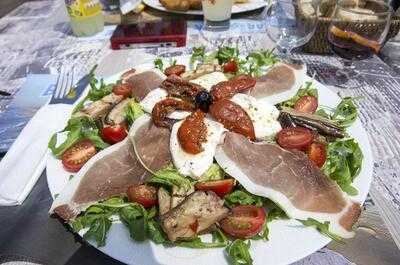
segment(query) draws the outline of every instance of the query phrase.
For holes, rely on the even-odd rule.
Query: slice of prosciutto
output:
[[[129,138],[135,149],[136,154],[143,166],[150,172],[154,172],[166,166],[173,161],[172,160],[169,145],[170,147],[170,136],[171,134],[168,128],[158,127],[153,123],[150,115],[144,114],[136,120],[129,132]]]
[[[299,88],[303,85],[306,74],[306,65],[299,65],[284,63],[278,63],[271,68],[266,74],[256,79],[256,85],[252,89],[247,92],[247,94],[254,97],[259,100],[267,102],[274,105],[283,101],[289,99],[294,96]]]
[[[125,194],[128,186],[143,183],[151,174],[142,164],[137,157],[131,140],[127,137],[124,141],[109,147],[92,157],[77,174],[66,186],[55,200],[51,206],[50,213],[55,213],[67,221],[74,218],[92,204],[110,197]],[[137,134],[138,138],[136,143],[144,160],[148,162],[148,166],[155,171],[164,167],[170,162],[169,145],[169,133],[167,129],[155,127],[149,118],[145,122],[139,118],[132,127],[134,128],[137,121],[141,122]],[[165,139],[166,150],[163,148],[162,139]]]
[[[327,177],[309,160],[305,154],[299,151],[290,151],[283,149],[276,144],[251,142],[243,136],[232,132],[227,132],[223,144],[219,145],[216,152],[215,158],[218,163],[226,172],[237,180],[251,193],[271,199],[283,209],[290,218],[305,220],[309,217],[321,222],[330,221],[330,231],[346,238],[353,236],[352,227],[359,217],[361,204],[351,201],[348,196],[341,191],[338,185]]]
[[[156,70],[148,70],[150,71],[145,71],[138,73],[136,73],[128,78],[128,79],[125,81],[133,86],[132,93],[132,95],[139,101],[143,100],[147,95],[148,93],[157,88],[161,85],[162,81],[167,77],[160,71]]]

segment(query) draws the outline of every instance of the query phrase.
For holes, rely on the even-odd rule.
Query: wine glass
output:
[[[343,66],[336,73],[337,76],[344,76],[347,81],[352,78],[358,75],[354,68],[353,61],[366,59],[379,52],[385,41],[389,30],[392,13],[392,9],[385,1],[367,0],[360,1],[356,0],[338,0],[335,9],[332,14],[331,21],[328,31],[328,39],[332,52],[338,56],[344,59]]]
[[[283,53],[283,57],[288,61],[293,61],[291,54],[292,50],[305,44],[310,40],[314,33],[318,22],[319,1],[309,0],[274,0],[268,8],[266,13],[267,31],[268,36],[277,44],[279,51]]]

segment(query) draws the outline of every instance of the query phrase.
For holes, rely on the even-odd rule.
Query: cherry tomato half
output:
[[[278,143],[282,148],[289,149],[307,150],[307,149],[312,142],[313,142],[314,136],[310,130],[302,127],[288,127],[290,128],[285,128],[280,131],[277,135],[277,141]]]
[[[224,63],[223,69],[224,73],[236,73],[238,71],[238,67],[236,62],[235,60],[232,60],[228,61],[225,65]]]
[[[87,161],[97,153],[95,146],[90,140],[86,139],[78,142],[73,145],[64,152],[62,156],[62,163],[64,168],[69,172],[78,172]]]
[[[311,161],[316,165],[321,168],[324,164],[326,160],[327,156],[326,147],[324,144],[317,142],[313,142],[309,147],[307,151],[308,156]]]
[[[232,190],[235,185],[235,181],[232,179],[224,179],[226,180],[222,180],[203,182],[199,182],[195,184],[195,188],[198,190],[202,190],[211,191],[215,192],[219,197],[223,197],[227,194],[232,191]]]
[[[128,199],[129,201],[138,203],[145,207],[145,208],[149,208],[157,204],[157,190],[155,187],[146,185],[133,185],[128,187],[127,193]]]
[[[114,144],[119,142],[123,140],[127,135],[127,131],[125,126],[121,125],[113,125],[115,126],[111,126],[103,127],[101,131],[101,136],[104,141],[110,144]]]
[[[241,205],[233,208],[231,214],[219,222],[223,231],[229,235],[235,238],[250,238],[254,236],[260,232],[264,223],[266,218],[266,214],[264,209],[253,205]]]
[[[308,113],[313,114],[316,110],[318,107],[318,100],[316,97],[312,96],[302,96],[295,104],[294,109],[300,112]]]
[[[124,97],[125,98],[130,97],[132,93],[133,87],[131,84],[127,83],[121,83],[113,86],[112,92],[116,95],[120,95]]]

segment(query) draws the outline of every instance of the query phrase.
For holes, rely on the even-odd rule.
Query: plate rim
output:
[[[162,6],[157,5],[153,2],[159,1],[157,0],[142,0],[143,3],[147,6],[156,10],[163,12],[174,14],[179,14],[197,16],[203,16],[203,11],[201,10],[193,10],[183,11],[173,10],[169,10]],[[237,11],[232,10],[232,14],[238,14],[246,12],[253,11],[266,7],[269,4],[265,1],[257,1],[256,3],[259,5],[252,7],[254,8],[249,8],[245,10],[235,10]],[[251,3],[252,0],[248,0],[250,1],[247,3],[243,3],[246,4]],[[233,5],[237,5],[239,4],[235,4]]]

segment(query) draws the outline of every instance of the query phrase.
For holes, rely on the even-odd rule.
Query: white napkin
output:
[[[48,142],[52,134],[63,129],[72,110],[72,105],[58,104],[56,105],[46,105],[39,110],[23,129],[4,157],[0,162],[0,206],[7,206],[20,205],[28,195],[45,167],[48,148],[47,147]]]

